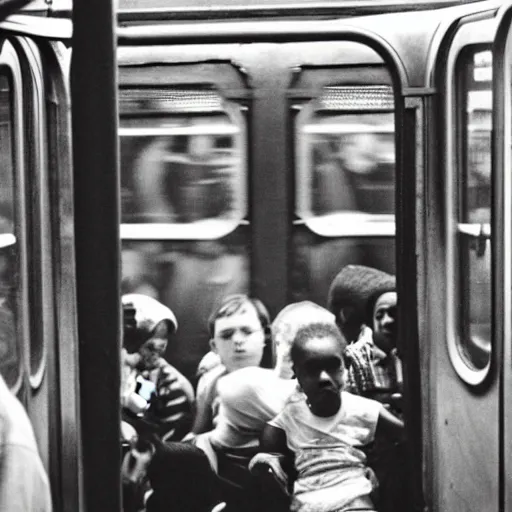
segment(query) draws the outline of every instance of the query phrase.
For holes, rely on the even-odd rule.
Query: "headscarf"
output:
[[[124,294],[122,299],[124,322],[124,344],[126,348],[130,348],[129,352],[138,350],[142,344],[151,337],[157,325],[163,321],[167,322],[169,329],[169,334],[176,332],[178,325],[177,319],[174,314],[169,308],[153,298],[142,294]]]
[[[275,370],[279,377],[286,379],[290,379],[293,375],[292,366],[290,355],[290,348],[299,329],[309,324],[320,322],[335,323],[335,316],[324,308],[310,301],[301,301],[303,302],[293,303],[282,309],[275,319],[271,326],[271,330],[277,358]]]

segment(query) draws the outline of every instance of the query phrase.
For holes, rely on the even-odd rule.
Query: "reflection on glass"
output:
[[[198,91],[169,96],[160,91],[162,98],[152,101],[137,102],[133,98],[133,92],[128,90],[128,99],[121,103],[121,151],[123,218],[124,223],[194,224],[207,221],[239,221],[245,214],[245,146],[243,136],[243,119],[236,107],[224,103],[209,90],[202,94]]]
[[[371,221],[394,221],[395,154],[393,101],[392,90],[386,86],[373,87],[326,88],[322,96],[305,107],[299,116],[297,125],[298,149],[297,155],[298,159],[297,215],[307,221],[324,217],[326,230],[328,221],[349,223]],[[319,234],[330,235],[319,230]]]
[[[465,359],[472,369],[483,370],[489,362],[491,342],[491,247],[490,234],[491,212],[491,155],[492,97],[490,80],[492,76],[492,56],[490,51],[474,53],[466,60],[465,81],[465,98],[466,112],[464,129],[465,141],[465,164],[461,169],[459,191],[459,226],[469,226],[478,236],[469,236],[463,233],[464,229],[459,229],[459,260],[455,266],[460,269],[460,284],[459,305],[461,328],[461,349]]]
[[[10,82],[7,76],[3,75],[0,79],[0,219],[0,372],[10,387],[15,387],[21,375],[21,360],[18,342],[18,331],[16,327],[16,301],[19,284],[17,278],[17,246],[14,231],[14,164],[12,126],[12,90]]]

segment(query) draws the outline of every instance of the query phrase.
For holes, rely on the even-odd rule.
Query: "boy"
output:
[[[210,431],[214,427],[219,405],[217,387],[218,382],[221,377],[242,368],[253,366],[271,366],[272,354],[272,348],[270,344],[269,329],[270,318],[267,310],[259,300],[250,298],[245,295],[232,295],[225,298],[213,312],[209,319],[210,343],[211,349],[218,354],[221,363],[205,373],[199,381],[197,389],[197,410],[196,417],[192,430],[195,435]]]
[[[403,384],[402,369],[402,364],[397,352],[396,320],[397,306],[397,291],[387,291],[383,293],[379,292],[370,298],[367,305],[368,315],[367,321],[358,340],[347,347],[345,357],[350,366],[348,377],[348,391],[377,400],[388,405],[391,411],[397,415],[401,415],[401,396]],[[366,325],[371,326],[370,330]]]
[[[341,512],[353,509],[376,510],[371,498],[374,487],[362,448],[373,440],[377,429],[395,438],[401,438],[404,424],[388,412],[379,402],[343,392],[344,372],[343,351],[345,347],[345,341],[336,327],[328,323],[315,323],[300,329],[295,337],[291,352],[293,367],[299,386],[298,391],[290,397],[282,412],[265,426],[261,442],[261,451],[289,456],[293,455],[297,477],[294,483],[291,510],[301,512]]]

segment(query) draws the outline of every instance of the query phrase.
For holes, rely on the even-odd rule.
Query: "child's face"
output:
[[[219,318],[215,321],[214,330],[214,336],[211,342],[211,346],[214,351],[218,353],[222,362],[230,372],[242,368],[250,366],[259,366],[262,358],[265,340],[265,335],[258,315],[254,307],[250,304],[246,304],[233,314],[229,316]]]
[[[301,387],[308,399],[308,403],[313,414],[325,417],[334,416],[341,406],[341,397],[340,392],[343,385],[343,375],[344,369],[342,349],[338,341],[331,336],[309,339],[302,347],[297,356],[294,365],[295,374]]]
[[[374,337],[378,342],[379,347],[386,352],[388,352],[396,346],[396,324],[397,302],[397,292],[387,292],[380,296],[375,303],[373,314],[373,330],[378,336]]]
[[[160,335],[155,335],[147,340],[139,349],[139,353],[141,357],[141,362],[143,367],[148,370],[155,368],[157,364],[159,359],[164,356],[167,346],[167,337],[159,336]]]

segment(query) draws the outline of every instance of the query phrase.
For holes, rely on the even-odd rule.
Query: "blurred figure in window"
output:
[[[217,149],[218,137],[212,134],[197,134],[199,135],[156,137],[139,153],[133,172],[134,194],[138,203],[137,208],[146,222],[190,223],[225,216],[233,209],[233,199],[232,182],[238,161],[237,157],[232,154],[231,148]]]

